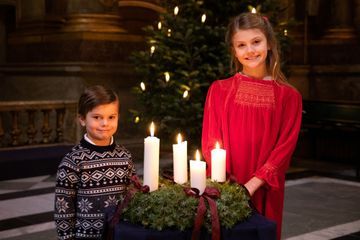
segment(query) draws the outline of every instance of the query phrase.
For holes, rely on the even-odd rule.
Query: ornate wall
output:
[[[86,86],[94,84],[103,84],[116,90],[120,96],[121,106],[121,119],[127,118],[127,111],[134,103],[134,97],[130,92],[130,88],[137,82],[128,59],[132,51],[144,48],[144,38],[141,28],[156,21],[159,13],[162,9],[158,5],[158,1],[154,0],[142,1],[86,0],[0,0],[0,60],[0,101],[29,100],[77,100],[79,95]],[[121,127],[125,128],[122,120]]]
[[[294,40],[291,54],[292,72],[291,82],[301,90],[305,99],[360,101],[360,61],[358,54],[360,51],[360,0],[296,0],[294,1],[288,1],[290,3],[290,17],[294,17],[298,23],[297,27],[291,29],[289,34]]]
[[[126,118],[127,111],[134,103],[134,98],[129,89],[137,83],[128,58],[132,51],[143,48],[145,39],[140,28],[156,21],[159,12],[164,11],[159,6],[159,0],[128,1],[122,0],[0,0],[0,101],[19,100],[76,100],[86,85],[99,83],[112,87],[119,93],[122,104],[122,118]],[[360,101],[360,61],[358,55],[360,51],[360,0],[282,0],[287,10],[284,14],[285,18],[294,18],[298,23],[296,27],[289,28],[288,34],[293,40],[292,52],[290,52],[291,74],[290,82],[301,91],[305,99],[325,99],[355,101]]]

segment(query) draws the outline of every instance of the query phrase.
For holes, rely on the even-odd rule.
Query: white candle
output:
[[[214,181],[221,182],[225,182],[226,180],[226,150],[222,149],[221,150],[218,142],[216,144],[216,148],[211,151],[211,180]]]
[[[196,160],[190,160],[190,182],[191,188],[197,188],[201,194],[203,193],[206,187],[206,162],[202,161],[200,161],[200,155],[198,149],[196,152]]]
[[[160,143],[160,139],[154,136],[155,127],[153,122],[152,121],[150,128],[150,136],[144,139],[144,158],[143,185],[148,185],[150,189],[150,192],[158,189],[159,173],[159,157]]]
[[[181,135],[179,132],[177,139],[178,144],[173,144],[173,163],[174,181],[179,184],[182,184],[187,182],[188,181],[187,166],[187,141],[182,141]]]

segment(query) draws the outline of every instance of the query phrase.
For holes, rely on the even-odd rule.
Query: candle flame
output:
[[[152,138],[154,136],[155,128],[154,122],[151,122],[150,129],[150,134]]]
[[[251,11],[251,13],[256,14],[257,12],[256,8],[254,6]]]
[[[196,161],[200,161],[200,154],[199,150],[196,150],[196,152],[195,157]]]
[[[219,142],[216,142],[216,149],[220,149],[220,147]]]
[[[179,133],[177,137],[177,141],[179,145],[182,141],[182,137],[180,133]]]

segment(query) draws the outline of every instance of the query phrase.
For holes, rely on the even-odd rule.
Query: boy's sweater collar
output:
[[[112,151],[114,150],[116,145],[115,141],[112,142],[112,144],[105,146],[99,146],[92,144],[85,140],[85,138],[82,138],[80,141],[80,145],[93,151],[99,152],[102,153],[108,151]]]

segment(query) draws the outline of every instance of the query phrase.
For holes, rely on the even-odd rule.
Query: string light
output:
[[[187,98],[189,94],[188,90],[185,90],[183,94],[183,98]]]
[[[177,7],[176,5],[174,9],[174,14],[175,16],[178,15],[179,9],[178,5]]]
[[[162,27],[162,25],[161,21],[159,21],[157,26],[160,31]]]
[[[169,72],[164,72],[165,81],[168,82],[169,82],[170,78],[170,76]]]
[[[140,121],[140,117],[138,116],[136,116],[134,120],[135,123],[139,123]]]
[[[143,91],[147,90],[146,89],[144,82],[141,82],[140,85],[141,90]]]
[[[288,35],[288,30],[286,29],[285,28],[283,32],[285,37],[286,36]]]
[[[151,56],[155,51],[155,46],[151,46],[150,50]]]
[[[168,30],[167,36],[170,37],[171,37],[171,33],[172,31],[173,30],[169,29]]]
[[[203,14],[201,18],[201,22],[204,23],[206,20],[206,14]]]

